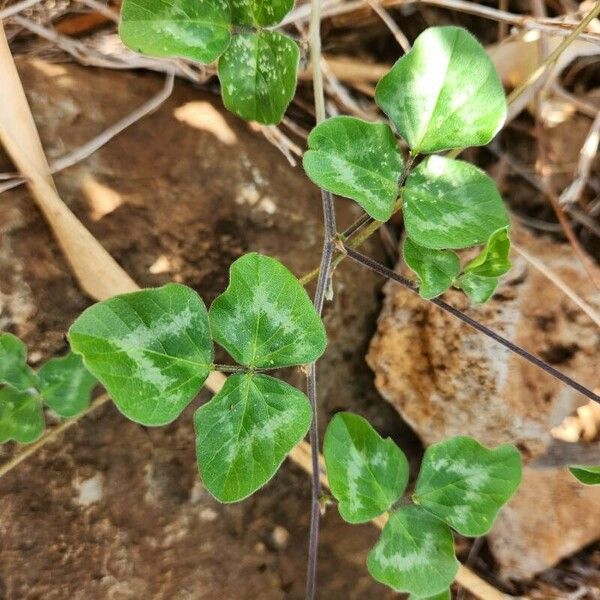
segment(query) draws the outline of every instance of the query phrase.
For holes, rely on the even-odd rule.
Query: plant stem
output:
[[[219,371],[223,373],[247,373],[251,370],[249,368],[237,365],[213,364],[212,366],[214,370]]]
[[[521,347],[517,345],[455,307],[437,297],[428,301],[444,310],[486,336],[494,340],[536,366],[595,402],[600,403],[600,396]],[[348,246],[344,246],[349,258],[388,279],[395,281],[414,293],[418,294],[418,289],[411,281],[380,263]]]
[[[320,511],[321,489],[319,458],[318,412],[317,389],[317,366],[316,361],[310,365],[307,382],[307,392],[313,413],[309,434],[312,467],[311,482],[311,514],[305,595],[305,600],[314,600],[316,592],[316,577],[320,520]],[[314,299],[314,305],[317,311],[321,315],[327,289],[329,285],[332,269],[332,260],[335,249],[334,245],[337,234],[336,220],[332,194],[321,188],[324,223],[324,241]],[[313,76],[313,88],[316,122],[318,124],[325,120],[326,116],[321,63],[321,42],[320,33],[321,7],[320,0],[311,0],[311,12],[309,30],[309,42]]]

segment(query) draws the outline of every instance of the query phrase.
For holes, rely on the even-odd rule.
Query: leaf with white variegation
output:
[[[408,178],[402,195],[404,220],[408,235],[413,241],[422,246],[434,249],[456,249],[469,247],[486,242],[494,232],[509,225],[508,214],[494,182],[487,174],[470,163],[432,155],[418,165]]]
[[[326,336],[323,324],[306,291],[293,274],[276,259],[255,253],[250,253],[239,258],[230,266],[230,282],[227,290],[213,302],[209,310],[211,328],[214,340],[222,346],[239,364],[255,367],[283,367],[310,363],[318,358],[325,350]]]
[[[419,292],[422,297],[430,299],[440,295],[450,287],[460,272],[460,262],[458,257],[453,251],[429,249],[419,245],[407,237],[403,245],[403,256],[408,266],[417,274],[420,283]]]
[[[399,192],[399,183],[403,170],[403,159],[392,131],[386,123],[370,123],[353,117],[339,116],[328,119],[315,127],[311,132],[308,139],[308,149],[303,158],[304,169],[312,181],[319,186],[335,194],[353,199],[359,203],[371,217],[381,221],[388,220],[393,212]]]
[[[600,485],[600,466],[582,465],[570,465],[568,468],[571,473],[577,480],[586,485]]]
[[[409,145],[413,153],[434,153],[445,149],[484,145],[490,142],[504,122],[506,114],[506,102],[503,87],[492,63],[485,50],[472,35],[463,29],[451,26],[427,28],[415,41],[412,50],[398,60],[388,74],[383,77],[376,89],[376,102],[390,118]]]
[[[236,25],[254,26],[263,27],[272,26],[278,24],[287,14],[293,6],[294,0],[235,0],[231,2],[232,18],[232,22]]]
[[[45,426],[41,403],[39,397],[28,392],[21,392],[9,386],[0,389],[0,444],[12,440],[22,443],[31,443],[40,437],[43,432]]]
[[[65,357],[52,359],[46,362],[38,371],[39,385],[39,390],[46,404],[58,415],[66,418],[76,416],[89,406],[93,388],[97,385],[97,380],[84,366],[81,356],[74,353],[69,353]]]
[[[255,33],[242,33],[234,36],[228,48],[219,59],[218,70],[223,102],[227,109],[246,120],[254,120],[264,124],[275,124],[280,122],[295,93],[297,78],[297,71],[300,55],[298,45],[290,37],[274,31],[262,31]]]
[[[162,425],[173,421],[194,398],[209,374],[213,359],[213,348],[206,309],[199,295],[188,287],[177,284],[168,284],[162,287],[120,295],[94,305],[82,313],[70,328],[68,335],[72,350],[82,356],[86,367],[106,388],[117,406],[129,419],[145,425]]]
[[[268,482],[276,472],[288,453],[307,433],[313,415],[307,398],[303,393],[280,380],[257,374],[234,374],[229,377],[220,392],[210,401],[196,411],[194,419],[196,435],[196,447],[199,470],[204,484],[213,496],[222,502],[234,502],[244,499]]]
[[[425,453],[413,498],[414,502],[444,521],[462,535],[475,537],[484,535],[490,530],[501,507],[514,495],[521,481],[521,456],[514,445],[504,444],[492,449],[486,448],[472,438],[459,436],[440,442],[429,447]]]
[[[328,425],[324,440],[323,450],[331,492],[338,501],[340,514],[348,523],[362,523],[373,519],[389,509],[402,495],[408,481],[408,463],[404,454],[390,438],[383,439],[363,417],[349,413],[337,413]]]
[[[468,272],[457,279],[456,284],[469,297],[472,302],[479,304],[487,302],[495,292],[499,282],[499,278],[495,277],[484,277]]]
[[[226,49],[230,43],[231,13],[229,2],[224,0],[123,0],[119,33],[124,44],[133,50],[147,55],[159,57],[184,57],[204,63],[210,63],[217,59]]]
[[[0,335],[0,384],[8,384],[20,391],[25,391],[36,386],[37,382],[34,371],[27,364],[27,348],[23,342],[15,336],[9,333],[4,333]]]
[[[492,233],[484,248],[480,254],[466,265],[465,271],[481,277],[498,277],[503,275],[510,270],[511,264],[509,259],[510,247],[511,246],[508,234],[508,228],[505,227]]]
[[[459,564],[455,556],[453,537],[450,527],[418,506],[406,506],[391,514],[378,542],[369,553],[367,561],[368,569],[373,578],[399,592],[407,592],[421,598],[441,593],[446,590],[457,574]]]

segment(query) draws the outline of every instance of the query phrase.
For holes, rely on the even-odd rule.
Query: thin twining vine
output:
[[[542,359],[534,355],[459,309],[439,298],[433,298],[429,301],[481,333],[492,339],[514,353],[531,363],[558,380],[595,402],[600,403],[600,396],[593,391],[552,366]],[[411,291],[418,294],[418,286],[408,279],[395,271],[348,246],[344,245],[344,252],[350,259],[380,275],[401,285]]]
[[[367,237],[401,208],[407,234],[403,249],[404,260],[419,278],[418,293],[596,401],[597,395],[437,297],[451,286],[461,289],[475,302],[486,302],[510,266],[509,217],[493,181],[474,165],[435,153],[489,142],[505,121],[506,103],[502,87],[485,51],[469,33],[455,27],[428,28],[377,86],[376,101],[395,127],[342,116],[320,121],[310,134],[303,164],[308,175],[322,190],[326,237],[320,268],[299,282],[278,260],[257,254],[243,255],[231,265],[229,286],[208,309],[192,289],[176,284],[120,295],[89,307],[71,326],[68,337],[72,348],[128,419],[152,427],[176,420],[215,369],[231,373],[218,393],[194,413],[198,467],[206,489],[221,502],[238,502],[266,484],[277,471],[284,458],[312,426],[313,486],[313,512],[318,498],[318,452],[316,422],[316,361],[326,349],[326,333],[320,316],[332,268],[346,256],[417,291],[411,282],[355,250]],[[366,563],[374,578],[415,598],[449,598],[449,587],[458,570],[451,530],[474,537],[488,532],[500,508],[514,493],[521,479],[520,453],[511,445],[486,449],[470,438],[456,437],[427,449],[410,507],[400,502],[409,472],[405,457],[390,440],[382,440],[363,418],[345,413],[334,417],[325,434],[324,455],[332,492],[343,518],[354,524],[387,513],[389,520]],[[120,31],[126,42],[144,44],[146,51],[178,56],[199,49],[220,57],[219,70],[225,104],[242,116],[269,122],[283,114],[294,88],[298,51],[263,27],[280,21],[291,7],[291,1],[235,1],[147,0],[144,6],[125,0]],[[41,411],[41,396],[35,386],[14,386],[28,369],[22,347],[0,338],[0,396],[0,431],[6,439],[17,439],[17,432]],[[337,235],[331,193],[352,198],[367,211],[345,234]],[[301,391],[264,373],[271,369],[309,364],[308,399]],[[306,596],[315,596],[318,514],[312,521]],[[572,473],[584,483],[596,483],[598,468],[572,465]],[[214,343],[219,344],[238,365],[214,365]],[[454,250],[479,246],[481,250],[474,259],[463,265]],[[301,284],[317,276],[317,291],[312,303]],[[312,19],[313,48],[318,48],[318,1]],[[395,135],[403,136],[411,152],[405,161]],[[240,33],[239,25],[252,26],[252,33]],[[322,91],[314,99],[322,104]]]
[[[311,505],[305,591],[305,600],[312,600],[316,594],[318,551],[322,495],[319,460],[318,394],[317,389],[317,361],[310,365],[307,375],[307,392],[313,415],[309,433],[309,441],[311,449]],[[331,284],[332,264],[337,233],[336,214],[332,195],[330,191],[320,188],[322,202],[324,239],[314,298],[314,305],[318,314],[322,315],[326,292]],[[321,39],[320,35],[321,13],[321,0],[311,0],[311,10],[309,28],[309,43],[310,57],[313,75],[313,92],[316,121],[317,125],[325,121],[326,115],[321,64]]]

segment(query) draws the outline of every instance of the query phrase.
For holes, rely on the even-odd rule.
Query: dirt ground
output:
[[[7,600],[38,599],[159,599],[302,598],[303,594],[311,486],[305,473],[287,462],[267,488],[241,504],[221,506],[201,486],[196,470],[191,417],[195,406],[209,398],[204,391],[175,424],[151,430],[126,421],[112,405],[104,407],[0,481],[0,597]],[[158,112],[138,123],[85,162],[58,175],[55,180],[64,200],[141,286],[156,286],[173,279],[190,285],[209,302],[226,286],[228,265],[240,254],[254,249],[278,257],[300,275],[318,264],[322,236],[320,196],[298,167],[292,169],[282,155],[261,136],[220,109],[217,99],[178,83],[174,93]],[[0,205],[0,326],[24,338],[36,363],[66,350],[65,330],[90,301],[79,291],[58,248],[25,188],[5,194]],[[394,436],[415,459],[420,448],[394,411],[378,397],[363,357],[378,314],[381,281],[370,273],[345,264],[337,276],[335,299],[325,315],[331,344],[321,364],[320,419],[325,424],[342,407],[362,413],[381,431]],[[143,102],[161,87],[158,76],[111,72],[35,62],[19,66],[50,159],[73,149]],[[319,597],[328,599],[391,598],[395,595],[370,579],[365,566],[366,553],[378,535],[371,526],[351,527],[343,523],[332,508],[323,518],[319,572]],[[350,202],[337,204],[342,227],[356,217]],[[368,244],[367,250],[382,259],[379,241]],[[290,381],[302,386],[302,374],[290,372]],[[4,458],[15,449],[2,448]]]

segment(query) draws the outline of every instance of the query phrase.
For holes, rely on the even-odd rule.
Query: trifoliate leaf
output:
[[[421,598],[437,594],[446,590],[457,574],[459,564],[455,556],[453,539],[450,527],[418,506],[406,506],[391,514],[378,542],[369,553],[367,563],[369,573],[378,581],[400,592],[409,592]]]
[[[228,0],[123,0],[119,33],[124,44],[133,50],[147,55],[159,57],[184,57],[204,63],[210,63],[217,59],[226,49],[230,42],[231,14],[230,6]]]
[[[586,485],[600,485],[600,466],[570,465],[568,468],[572,475],[582,483]]]
[[[508,236],[508,228],[505,227],[494,232],[490,237],[481,253],[474,259],[466,265],[465,271],[478,276],[487,277],[498,277],[504,274],[510,270],[511,264],[509,259],[510,247],[510,240]]]
[[[432,153],[447,149],[484,145],[490,142],[504,122],[506,114],[506,102],[503,87],[492,63],[484,49],[473,36],[463,29],[451,26],[427,28],[416,40],[411,51],[397,61],[389,73],[382,78],[376,89],[376,102],[395,124],[399,132],[406,140],[413,153]]]
[[[70,352],[65,357],[51,359],[42,366],[38,372],[40,392],[46,404],[58,415],[66,418],[76,416],[89,406],[93,388],[98,384],[95,377],[86,369],[80,356]]]
[[[399,183],[403,170],[403,160],[393,133],[387,124],[379,123],[369,123],[353,117],[339,116],[328,119],[317,126],[311,131],[308,140],[309,149],[304,155],[304,168],[311,180],[319,186],[335,194],[356,200],[372,218],[382,221],[388,220],[393,212],[399,192]]]
[[[409,237],[419,245],[434,249],[456,249],[469,247],[486,242],[494,232],[509,225],[508,214],[493,180],[481,170],[469,163],[437,156],[431,156],[417,166],[408,178],[402,195],[405,225]]]
[[[479,304],[487,302],[491,297],[495,291],[499,282],[499,278],[495,277],[484,277],[470,273],[465,273],[456,281],[456,285],[465,292],[472,302]]]
[[[280,122],[295,93],[297,78],[297,71],[300,55],[298,45],[290,37],[273,31],[263,31],[256,33],[245,33],[234,36],[229,47],[219,60],[218,69],[223,101],[226,108],[246,120],[254,120],[264,124],[275,124]]]
[[[501,507],[513,496],[521,481],[521,458],[518,450],[512,445],[504,444],[492,449],[486,448],[470,437],[455,437],[430,446],[425,452],[413,500],[425,509],[443,520],[454,529],[463,535],[470,536],[483,536],[490,530]]]
[[[234,502],[244,499],[268,482],[277,471],[288,453],[307,433],[312,417],[312,412],[307,398],[303,393],[280,380],[257,374],[233,375],[228,378],[220,392],[209,402],[197,410],[194,417],[198,465],[204,485],[220,502]]]
[[[278,24],[287,14],[293,6],[294,0],[232,0],[231,4],[232,16],[232,20],[235,25],[258,26],[266,27]]]
[[[162,425],[173,421],[193,399],[207,377],[213,360],[213,348],[206,309],[200,297],[191,289],[179,284],[168,284],[163,287],[120,295],[92,306],[82,313],[69,330],[69,338],[73,351],[83,356],[85,366],[106,388],[117,406],[129,419],[145,425]]]
[[[407,237],[404,242],[403,249],[404,258],[408,266],[417,274],[420,283],[419,292],[422,297],[430,299],[440,295],[450,287],[460,272],[460,262],[458,257],[453,251],[429,249],[419,245]]]
[[[4,333],[0,335],[0,384],[8,384],[20,391],[25,391],[37,385],[37,381],[34,371],[26,364],[27,356],[27,348],[23,342],[15,336],[9,333]]]
[[[43,432],[45,426],[41,403],[39,397],[27,392],[21,392],[9,386],[0,389],[0,445],[10,440],[14,440],[20,443],[30,443],[38,439]]]
[[[349,413],[337,413],[328,425],[324,440],[324,455],[331,492],[338,501],[340,514],[349,523],[364,523],[378,516],[389,509],[402,495],[408,481],[408,463],[404,454],[390,438],[383,439],[363,417]]]
[[[215,300],[210,308],[210,321],[213,337],[240,364],[256,367],[282,367],[309,363],[317,359],[325,351],[326,337],[322,322],[305,290],[293,274],[276,259],[251,252],[236,260],[230,267],[230,282],[226,291]]]

